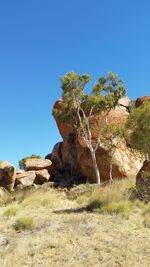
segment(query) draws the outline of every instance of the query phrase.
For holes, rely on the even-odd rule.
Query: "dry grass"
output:
[[[130,180],[118,181],[114,181],[110,184],[104,187],[98,187],[93,193],[89,199],[89,202],[86,208],[87,208],[88,211],[94,211],[102,213],[117,214],[121,214],[124,218],[128,218],[131,210],[133,206],[131,201],[129,201],[130,197],[130,190],[129,190],[133,184],[133,180],[132,179]]]
[[[19,210],[19,205],[15,203],[8,205],[5,209],[3,215],[5,216],[9,216],[7,217],[11,216],[15,216]]]
[[[150,231],[149,227],[150,223],[150,206],[137,201],[129,201],[130,194],[128,189],[134,184],[134,179],[130,180],[118,181],[105,187],[93,187],[93,192],[84,195],[83,190],[81,194],[77,194],[75,198],[70,199],[65,193],[52,189],[39,189],[35,191],[30,191],[14,193],[9,200],[4,203],[1,202],[0,209],[0,266],[7,267],[60,267],[78,267],[110,267],[141,267],[139,266],[149,267],[150,257]],[[102,206],[100,212],[88,212],[85,208],[96,199]],[[122,214],[129,209],[129,215],[128,219]]]

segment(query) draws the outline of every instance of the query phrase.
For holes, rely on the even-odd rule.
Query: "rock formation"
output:
[[[5,161],[0,161],[0,192],[3,192],[4,190],[5,189],[9,191],[13,191],[13,189],[19,185],[22,185],[22,187],[26,187],[34,185],[41,185],[44,183],[48,182],[50,179],[50,173],[51,161],[47,159],[29,158],[27,159],[26,159],[24,163],[25,167],[25,171],[23,170],[15,170],[14,166],[10,163]]]
[[[25,171],[20,171],[20,170],[16,172],[16,176],[15,183],[16,186],[20,184],[24,186],[30,186],[36,184],[40,185],[44,183],[49,181],[50,177],[50,172],[49,174],[51,164],[52,164],[50,160],[46,159],[38,158],[29,158],[24,161],[24,163]]]
[[[142,200],[146,202],[150,201],[150,160],[145,160],[142,167],[138,173],[136,177],[136,179],[137,197],[141,200]]]
[[[47,159],[37,158],[27,158],[24,162],[24,169],[27,171],[37,170],[41,170],[45,169],[50,170],[51,162],[51,161]]]
[[[9,191],[12,191],[14,187],[15,181],[15,169],[13,165],[9,162],[5,161],[0,161],[0,187],[3,187]]]
[[[135,105],[135,107],[137,107],[141,106],[144,101],[150,101],[150,96],[144,96],[140,97],[136,100]]]
[[[58,143],[55,145],[50,157],[53,163],[51,168],[52,172],[52,177],[60,179],[64,177],[78,183],[78,182],[83,181],[95,182],[95,175],[91,158],[89,151],[85,143],[81,137],[75,135],[71,126],[68,122],[62,122],[59,117],[55,115],[55,117],[59,131],[63,139],[63,142]],[[137,173],[142,166],[143,158],[140,154],[136,152],[132,149],[126,144],[125,140],[121,139],[113,157],[112,174],[113,178],[126,178]],[[129,115],[130,103],[129,99],[127,97],[120,100],[117,107],[109,112],[107,117],[108,123],[112,123],[117,125],[121,127],[125,124]],[[96,153],[97,161],[101,176],[102,181],[106,181],[109,180],[109,162],[108,158],[109,154],[105,144],[101,143]],[[99,129],[103,126],[106,119],[106,113],[102,112],[101,113],[91,116],[90,120],[90,124],[92,133],[92,142],[95,143],[99,135]],[[58,110],[59,114],[65,112],[61,107],[62,100],[60,99],[55,103],[54,108]]]

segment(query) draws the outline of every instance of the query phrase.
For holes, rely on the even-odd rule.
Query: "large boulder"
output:
[[[50,160],[46,159],[38,158],[27,158],[24,162],[24,168],[26,171],[39,170],[45,169],[50,170],[50,168],[51,164],[52,164]]]
[[[14,187],[15,183],[15,168],[10,162],[4,161],[0,161],[0,187],[3,187],[9,191],[12,191]]]
[[[141,106],[144,101],[150,101],[150,96],[144,96],[140,97],[136,100],[135,105],[135,107],[137,107]]]
[[[146,202],[150,201],[150,160],[145,160],[142,167],[138,173],[136,177],[136,181],[137,195],[139,199],[144,201]]]
[[[134,151],[129,147],[127,146],[125,141],[122,138],[118,144],[116,149],[115,150],[112,160],[112,175],[113,179],[118,179],[127,178],[133,176],[138,172],[142,165],[143,159],[143,158],[140,154],[140,153]],[[78,167],[79,171],[77,172],[81,172],[83,176],[87,177],[88,181],[91,182],[96,182],[95,178],[95,174],[91,158],[91,155],[84,142],[80,139],[77,146],[77,155]],[[99,168],[102,181],[106,181],[109,180],[109,171],[110,167],[109,158],[109,153],[105,144],[101,144],[101,145],[97,150],[96,155],[98,167]]]
[[[50,175],[48,171],[46,170],[48,169],[41,169],[43,170],[34,171],[36,170],[32,171],[17,171],[16,176],[16,186],[18,186],[20,184],[26,187],[26,186],[30,186],[36,184],[42,185],[44,183],[49,181],[50,177]]]
[[[29,186],[33,185],[34,181],[36,177],[36,175],[35,171],[27,171],[23,172],[16,174],[16,186],[20,184],[24,186]]]
[[[36,178],[34,182],[36,184],[42,184],[49,181],[50,177],[50,175],[47,169],[42,169],[44,170],[40,170],[36,171]]]
[[[51,157],[53,163],[52,168],[54,173],[59,173],[68,180],[70,176],[70,179],[82,181],[96,182],[95,177],[91,156],[90,152],[85,143],[81,137],[75,135],[71,126],[68,121],[64,123],[60,119],[54,112],[54,114],[61,136],[62,134],[63,142],[56,144],[52,152]],[[121,139],[116,149],[113,157],[112,168],[112,174],[113,178],[126,178],[137,173],[142,166],[143,158],[140,153],[137,153],[126,144],[125,140]],[[117,108],[111,110],[107,116],[108,123],[112,123],[117,125],[121,127],[125,124],[128,118],[129,114],[130,106],[130,102],[128,98],[124,98],[119,101]],[[98,167],[100,171],[102,181],[106,181],[109,180],[109,152],[105,144],[101,143],[100,147],[96,150],[96,155]],[[92,135],[92,143],[94,144],[99,136],[100,129],[106,121],[106,112],[101,112],[90,117],[90,123]],[[54,106],[55,110],[57,107],[58,114],[65,112],[61,107],[62,100],[58,100]]]
[[[124,125],[129,115],[128,109],[130,105],[130,102],[127,97],[120,99],[120,102],[116,108],[111,110],[108,115],[107,117],[108,123],[114,123],[114,122],[121,126],[122,125]],[[97,114],[92,116],[90,120],[90,124],[93,131],[94,138],[95,136],[96,138],[99,134],[99,127],[101,127],[104,123],[106,120],[106,114],[105,112],[101,112]],[[72,134],[73,130],[70,123],[68,122],[62,122],[59,117],[54,113],[54,116],[60,133],[62,137],[63,138],[67,137],[70,134]],[[61,114],[66,111],[62,108],[62,99],[59,99],[54,105],[53,109],[57,111],[60,115]]]
[[[58,117],[57,115],[54,115],[59,131],[62,137],[66,137],[64,136],[67,135],[72,132],[73,129],[72,128],[70,124],[65,122],[61,122],[61,121]],[[57,110],[60,114],[65,112],[65,111],[62,107],[62,99],[60,99],[56,101],[53,107],[53,110]]]

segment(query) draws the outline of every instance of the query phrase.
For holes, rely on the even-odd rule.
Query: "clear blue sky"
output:
[[[51,151],[55,143],[61,140],[56,124],[51,114],[52,107],[56,99],[60,97],[61,93],[59,78],[62,75],[71,70],[81,73],[89,73],[93,78],[93,83],[96,81],[97,77],[103,75],[108,71],[113,71],[123,78],[125,82],[129,97],[134,99],[142,95],[150,94],[150,0],[21,0],[0,0],[0,160],[7,160],[12,162],[17,166],[18,159],[36,153],[44,156]]]

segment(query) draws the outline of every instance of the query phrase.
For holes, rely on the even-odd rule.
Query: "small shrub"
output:
[[[103,205],[102,201],[98,199],[94,199],[96,200],[90,201],[90,202],[87,206],[87,210],[90,211],[96,211],[101,209]]]
[[[14,228],[16,231],[21,230],[32,230],[30,229],[34,228],[35,225],[32,217],[23,217],[21,218],[20,218],[15,221]]]
[[[83,195],[79,196],[76,200],[76,201],[78,204],[82,204],[87,202],[89,198],[85,195]]]
[[[19,209],[19,206],[15,204],[11,204],[13,205],[8,206],[4,212],[3,215],[5,216],[9,216],[7,217],[11,216],[15,216],[17,213]]]
[[[95,190],[92,195],[86,208],[87,208],[88,211],[97,211],[103,213],[105,212],[111,214],[121,214],[123,217],[128,218],[129,213],[132,207],[132,202],[129,201],[130,195],[129,188],[131,187],[132,181],[133,180],[127,179],[129,180],[119,181],[115,181],[111,184],[105,187],[99,187],[99,189]]]
[[[129,218],[129,214],[133,206],[133,204],[131,202],[127,201],[121,201],[117,203],[115,202],[110,203],[103,207],[102,206],[101,212],[105,212],[111,214],[119,214],[124,218],[128,219]]]

